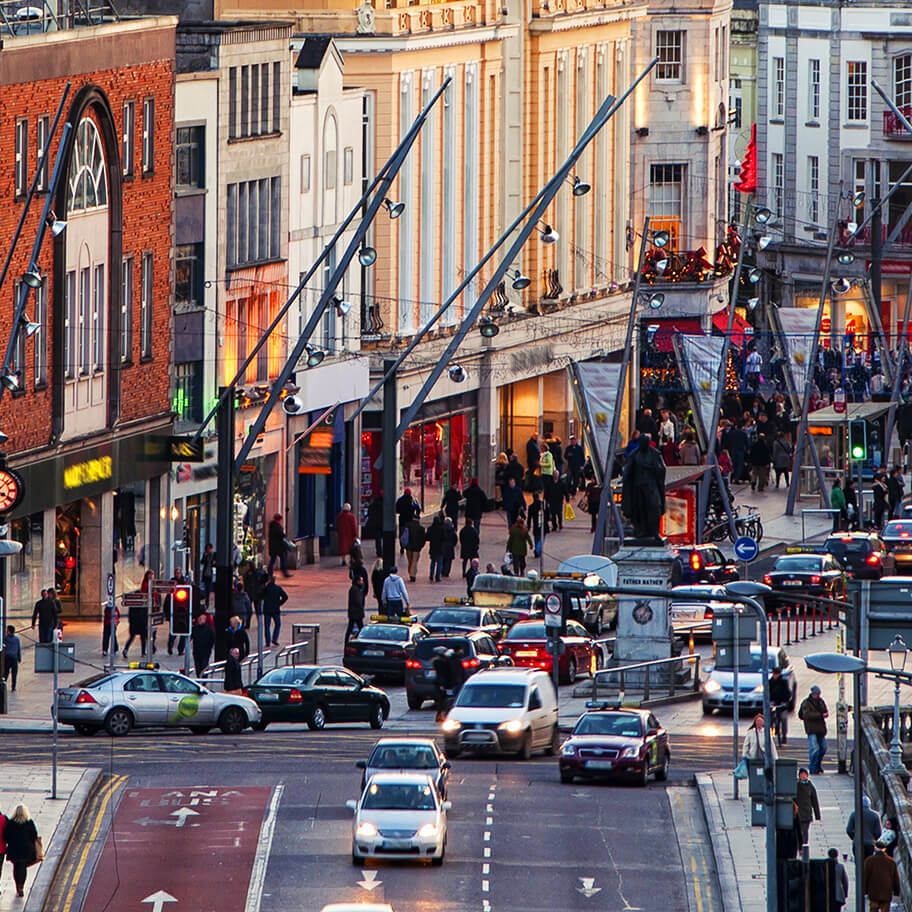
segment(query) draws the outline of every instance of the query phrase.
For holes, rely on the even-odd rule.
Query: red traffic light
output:
[[[175,601],[181,602],[185,602],[189,600],[190,594],[189,588],[184,586],[176,587],[174,594]]]

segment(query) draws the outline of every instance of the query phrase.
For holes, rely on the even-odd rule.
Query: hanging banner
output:
[[[772,308],[771,314],[775,329],[779,337],[782,354],[788,366],[786,376],[793,407],[796,412],[801,411],[804,388],[809,376],[808,371],[815,354],[816,344],[815,333],[817,313],[817,308]]]
[[[691,390],[700,442],[704,452],[708,452],[708,441],[715,433],[711,429],[714,408],[718,392],[719,368],[724,341],[723,337],[700,334],[677,334],[674,339],[675,348],[679,365],[683,370]]]
[[[331,455],[334,438],[335,414],[341,409],[335,408],[326,411],[321,417],[301,439],[298,445],[298,474],[331,474]]]
[[[573,363],[572,367],[576,385],[575,390],[581,403],[587,426],[587,441],[592,452],[593,463],[603,469],[609,450],[610,432],[616,406],[623,397],[622,392],[618,389],[621,365],[594,361]]]

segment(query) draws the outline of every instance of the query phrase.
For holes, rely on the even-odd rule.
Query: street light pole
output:
[[[906,770],[902,760],[902,745],[900,739],[900,676],[896,675],[894,684],[893,731],[889,750],[890,760],[887,768],[894,772],[905,774]],[[901,636],[897,635],[893,640],[888,648],[888,653],[892,670],[900,673],[904,672],[908,651],[906,645]]]

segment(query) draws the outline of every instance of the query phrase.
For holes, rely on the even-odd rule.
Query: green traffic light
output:
[[[864,449],[860,446],[855,446],[852,451],[853,458],[860,459],[864,457]]]

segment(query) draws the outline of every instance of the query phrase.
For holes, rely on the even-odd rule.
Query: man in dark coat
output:
[[[470,520],[476,529],[480,529],[482,515],[487,505],[487,496],[480,487],[476,478],[472,478],[470,484],[462,493],[465,500],[465,517],[467,521]]]
[[[442,514],[438,513],[433,519],[431,525],[427,531],[426,536],[430,561],[429,570],[429,582],[439,582],[442,574],[443,543],[444,535],[444,526]]]
[[[503,502],[504,508],[507,514],[508,522],[508,526],[512,526],[516,521],[524,504],[524,500],[522,493],[515,480],[511,477],[505,490],[504,489]]]
[[[800,831],[800,846],[807,845],[809,837],[809,828],[813,819],[820,820],[821,816],[817,793],[806,768],[801,768],[798,772],[798,778],[795,801]]]
[[[262,607],[263,593],[267,584],[269,579],[269,575],[264,567],[258,567],[251,564],[245,573],[243,578],[245,591],[249,597],[255,614],[260,617],[262,611]]]
[[[827,731],[826,719],[828,715],[828,708],[822,697],[819,686],[813,685],[808,696],[799,707],[798,718],[802,720],[808,740],[809,748],[809,769],[812,775],[822,773],[822,761],[827,749],[826,737]]]
[[[458,524],[459,510],[459,506],[461,495],[459,491],[451,483],[444,492],[442,500],[441,509],[445,516],[451,518],[454,524]]]
[[[398,534],[400,541],[404,531],[413,518],[415,502],[410,488],[405,488],[403,493],[396,502],[395,507],[398,519]],[[403,553],[404,548],[401,548],[399,553]]]
[[[527,469],[531,472],[540,464],[541,448],[539,442],[537,433],[533,433],[530,437],[526,444],[526,461]]]
[[[462,565],[462,576],[466,575],[467,566],[472,559],[479,557],[479,549],[480,541],[478,531],[471,518],[467,516],[465,524],[459,534],[459,542],[461,551]]]
[[[449,577],[456,550],[458,539],[454,523],[448,516],[444,522],[444,528],[441,557],[442,557],[442,575],[445,579]]]
[[[243,682],[240,655],[240,651],[236,646],[229,650],[225,665],[224,692],[230,694],[240,694],[243,689]]]
[[[571,436],[565,449],[564,454],[567,466],[567,471],[568,479],[572,493],[575,494],[579,487],[581,478],[581,474],[585,461],[585,456],[583,448],[577,441],[576,436]]]
[[[886,845],[879,839],[875,844],[875,852],[865,860],[863,868],[864,889],[869,901],[869,912],[889,912],[894,896],[899,896],[901,892],[901,887],[897,863],[885,851]]]
[[[510,453],[506,470],[506,477],[514,479],[518,487],[521,486],[524,474],[524,470],[515,453]]]
[[[31,627],[34,628],[37,620],[39,633],[39,643],[52,643],[52,632],[59,626],[60,610],[60,604],[54,588],[50,588],[46,592],[45,596],[36,603],[32,616]]]
[[[740,426],[734,424],[724,432],[721,439],[721,449],[727,449],[733,465],[731,476],[732,482],[741,482],[744,478],[745,459],[747,447],[747,438]]]
[[[904,487],[904,481],[902,475],[901,470],[898,466],[894,466],[890,472],[886,481],[888,492],[888,519],[892,519],[896,514],[897,507],[902,500]]]
[[[644,409],[636,423],[636,428],[643,434],[648,434],[651,440],[658,441],[658,425],[653,416],[650,408]]]
[[[268,571],[271,575],[276,561],[278,559],[283,576],[287,577],[291,576],[287,569],[287,550],[284,528],[282,524],[282,515],[277,513],[269,524],[268,531],[268,550],[269,554]]]
[[[770,446],[766,434],[759,434],[750,447],[749,456],[752,471],[751,486],[752,490],[764,491],[768,483],[771,458]]]
[[[281,607],[288,599],[287,593],[276,582],[274,576],[270,575],[268,583],[263,594],[263,607],[264,631],[265,642],[280,645],[278,640],[281,623]]]
[[[471,559],[469,567],[465,574],[467,595],[471,599],[472,597],[472,587],[476,578],[480,571],[480,560],[476,557]]]
[[[215,633],[213,628],[210,624],[206,613],[202,613],[195,618],[195,623],[191,630],[191,636],[192,652],[196,674],[199,678],[209,662],[215,643]]]
[[[353,580],[348,592],[348,604],[347,613],[348,621],[345,633],[344,642],[347,645],[351,637],[364,626],[365,611],[364,606],[364,595],[357,583]]]
[[[631,454],[624,468],[622,479],[622,512],[632,521],[636,538],[658,538],[661,518],[665,511],[665,465],[659,451],[650,446],[650,435],[641,433],[637,450]]]

